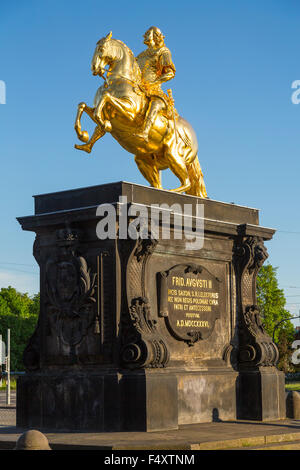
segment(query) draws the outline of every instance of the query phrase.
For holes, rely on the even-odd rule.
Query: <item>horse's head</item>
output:
[[[107,36],[103,38],[98,41],[96,47],[92,60],[91,67],[93,75],[98,75],[102,76],[105,72],[105,68],[108,64],[110,67],[115,58],[114,49],[113,44],[114,40],[112,40],[112,31]]]
[[[121,64],[123,74],[127,75],[128,71],[135,79],[139,79],[140,75],[140,71],[132,51],[121,41],[116,39],[112,39],[112,31],[107,36],[101,39],[97,43],[96,48],[92,59],[91,68],[93,75],[99,75],[103,77],[106,70],[106,66],[108,66],[110,73],[117,63]]]

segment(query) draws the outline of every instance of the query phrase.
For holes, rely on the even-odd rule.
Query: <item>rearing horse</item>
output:
[[[75,129],[79,139],[86,144],[74,146],[78,149],[90,153],[95,142],[109,131],[124,149],[135,155],[135,160],[139,169],[151,186],[162,190],[160,171],[169,168],[178,178],[182,185],[172,191],[198,196],[203,198],[207,197],[203,176],[197,156],[198,148],[197,139],[194,131],[190,124],[180,116],[176,119],[169,119],[163,113],[159,113],[149,133],[149,141],[147,142],[138,137],[149,102],[147,97],[142,87],[141,71],[131,50],[120,40],[113,39],[110,34],[98,41],[92,61],[91,69],[94,75],[98,75],[104,78],[105,82],[97,91],[94,101],[94,108],[89,107],[84,103],[79,103],[75,124]],[[97,124],[91,139],[86,131],[82,131],[80,121],[84,111]]]

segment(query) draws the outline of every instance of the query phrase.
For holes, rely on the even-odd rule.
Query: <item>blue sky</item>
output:
[[[246,0],[124,1],[105,2],[92,0],[51,0],[11,0],[1,4],[0,25],[0,79],[6,83],[6,104],[0,104],[0,139],[1,173],[0,288],[10,284],[31,294],[38,291],[38,269],[32,254],[33,234],[22,231],[15,217],[34,214],[32,195],[123,180],[141,184],[147,184],[135,165],[133,157],[119,146],[109,134],[97,143],[90,157],[74,149],[76,137],[73,127],[77,104],[81,101],[91,104],[101,80],[90,73],[90,64],[96,42],[111,30],[114,37],[123,41],[137,54],[143,50],[143,33],[151,24],[160,27],[166,37],[166,45],[170,48],[177,71],[175,79],[167,85],[172,88],[177,110],[194,126],[199,142],[199,159],[203,170],[208,193],[211,199],[259,208],[261,225],[277,229],[274,239],[267,243],[270,263],[278,267],[279,286],[284,288],[289,309],[296,315],[300,308],[299,244],[300,240],[299,195],[300,106],[292,103],[292,82],[300,79],[299,46],[300,3],[296,0]],[[166,189],[178,183],[170,172],[165,172],[162,183]],[[93,129],[87,119],[86,129]]]

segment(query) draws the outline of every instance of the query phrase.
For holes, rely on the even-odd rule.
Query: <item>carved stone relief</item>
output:
[[[268,256],[267,251],[264,245],[262,237],[252,236],[245,237],[241,236],[237,241],[234,247],[234,259],[237,277],[240,316],[239,323],[239,331],[240,343],[238,355],[239,364],[241,367],[274,366],[278,360],[278,351],[277,347],[265,330],[260,315],[259,308],[256,304],[256,279],[259,270]]]
[[[123,262],[127,264],[126,273],[126,307],[122,317],[122,327],[120,359],[123,366],[128,368],[153,367],[165,367],[169,360],[169,353],[166,341],[158,329],[157,319],[153,318],[148,299],[146,295],[145,281],[147,268],[147,263],[157,244],[157,240],[150,239],[138,239],[132,249],[127,258],[123,258]]]

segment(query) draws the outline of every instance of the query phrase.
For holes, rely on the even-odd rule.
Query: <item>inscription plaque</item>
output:
[[[189,264],[179,264],[166,271],[159,273],[160,294],[159,305],[159,316],[164,317],[167,326],[172,335],[178,339],[186,342],[191,346],[197,341],[206,339],[210,336],[214,328],[216,319],[220,318],[220,286],[221,280],[212,274],[209,270],[202,266]]]

